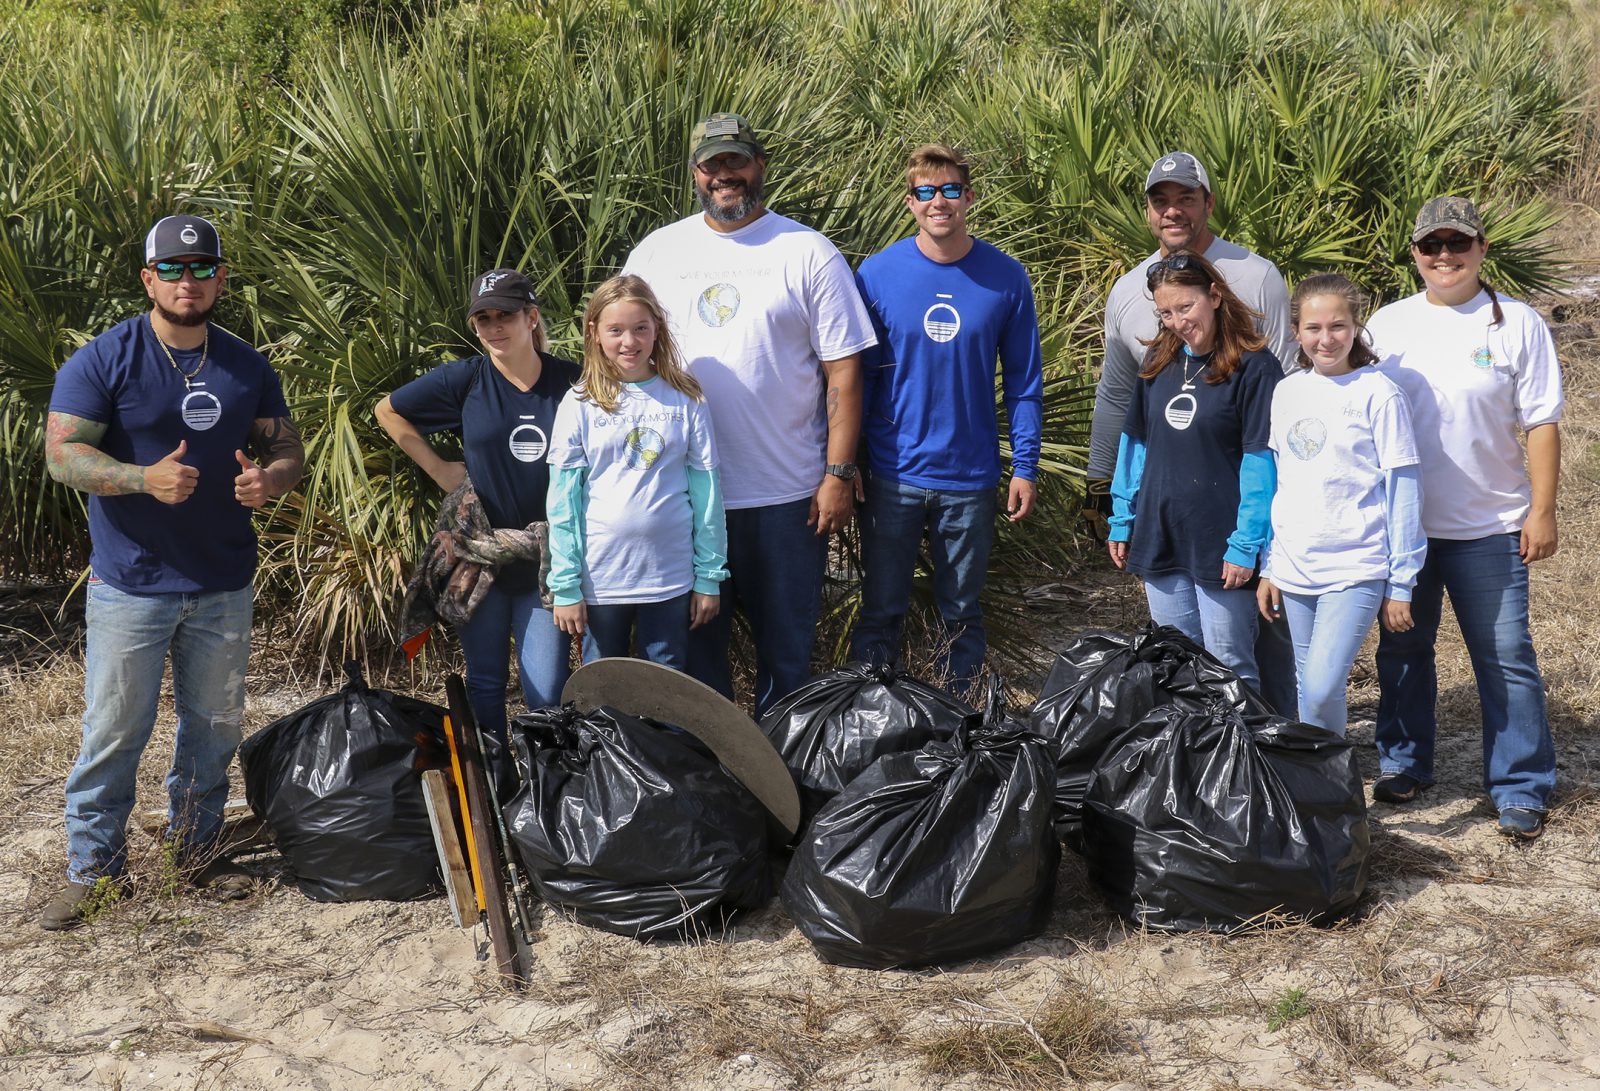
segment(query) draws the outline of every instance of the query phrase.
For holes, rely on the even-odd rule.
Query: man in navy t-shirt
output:
[[[966,217],[974,198],[968,166],[958,151],[933,143],[914,150],[908,164],[906,201],[919,232],[866,259],[857,278],[877,329],[879,345],[864,356],[865,391],[863,425],[869,473],[861,516],[864,575],[862,608],[852,640],[853,658],[891,664],[896,658],[918,552],[925,532],[933,563],[934,592],[945,636],[936,669],[951,676],[955,693],[968,693],[982,668],[986,645],[979,603],[994,533],[997,488],[1002,474],[994,391],[997,359],[1012,448],[1007,515],[1015,523],[1033,511],[1042,422],[1042,355],[1031,283],[1021,263],[969,234]]]
[[[194,884],[234,898],[249,893],[249,876],[217,856],[228,789],[226,771],[239,741],[251,623],[251,583],[257,559],[251,512],[293,488],[301,473],[304,453],[274,370],[256,350],[208,321],[227,278],[216,227],[198,216],[169,216],[157,222],[146,237],[141,278],[152,304],[150,312],[120,323],[73,354],[58,373],[49,407],[45,459],[55,480],[90,494],[91,573],[88,590],[84,729],[80,753],[66,784],[67,886],[43,909],[41,925],[55,931],[81,923],[87,905],[119,890],[126,863],[125,828],[134,803],[137,766],[153,727],[165,659],[171,653],[178,724],[173,764],[168,776],[170,840]]]

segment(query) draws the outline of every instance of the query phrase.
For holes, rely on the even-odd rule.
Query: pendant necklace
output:
[[[1203,374],[1210,361],[1211,353],[1198,357],[1191,353],[1185,345],[1183,352],[1184,357],[1183,370],[1183,382],[1180,390],[1185,391],[1195,390],[1195,380]],[[1198,361],[1200,367],[1192,375],[1189,371],[1189,361]]]
[[[187,391],[192,391],[192,381],[197,378],[208,361],[209,337],[209,323],[206,324],[205,334],[202,346],[202,354],[198,365],[193,372],[185,372],[176,360],[172,351],[154,330],[152,320],[151,325],[152,334],[162,348],[170,364],[183,380]]]

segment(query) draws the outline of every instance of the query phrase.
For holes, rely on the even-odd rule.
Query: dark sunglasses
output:
[[[164,282],[175,282],[181,280],[185,270],[189,271],[195,279],[201,281],[213,279],[218,273],[219,263],[212,261],[192,261],[188,262],[158,261],[152,266],[158,279]]]
[[[722,169],[737,171],[745,169],[752,161],[750,156],[740,153],[733,153],[729,152],[714,156],[695,164],[695,170],[704,175],[711,175]]]
[[[1151,266],[1147,273],[1147,288],[1153,288],[1158,280],[1168,272],[1180,272],[1192,266],[1198,270],[1203,272],[1200,266],[1192,258],[1190,254],[1179,254],[1172,257],[1158,261]]]
[[[909,192],[920,202],[930,202],[936,195],[941,195],[947,199],[954,200],[961,198],[967,188],[963,182],[950,182],[937,185],[929,184],[916,185],[909,187]]]
[[[1418,252],[1426,256],[1433,257],[1437,256],[1447,249],[1453,254],[1464,254],[1475,244],[1476,238],[1462,233],[1458,233],[1441,239],[1431,235],[1413,243]]]

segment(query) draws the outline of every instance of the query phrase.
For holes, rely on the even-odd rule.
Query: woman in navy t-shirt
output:
[[[546,519],[549,439],[558,405],[580,374],[577,364],[546,354],[547,343],[532,283],[517,270],[497,269],[477,277],[469,294],[467,321],[488,354],[444,364],[390,394],[375,407],[378,421],[396,442],[447,494],[469,476],[493,527],[519,529]],[[531,561],[498,567],[492,588],[458,632],[466,662],[466,684],[479,724],[503,738],[507,719],[504,696],[509,674],[508,643],[515,641],[524,700],[531,710],[557,704],[569,666],[569,638],[555,627],[550,610],[541,604],[537,563]],[[464,462],[443,459],[424,436],[447,430],[460,434]]]
[[[1255,316],[1202,256],[1181,250],[1149,267],[1148,283],[1163,328],[1149,346],[1123,429],[1114,479],[1109,551],[1113,562],[1143,578],[1152,619],[1184,631],[1259,691],[1259,673],[1255,658],[1256,614],[1253,582],[1267,534],[1276,472],[1268,446],[1272,393],[1283,372],[1254,325]]]

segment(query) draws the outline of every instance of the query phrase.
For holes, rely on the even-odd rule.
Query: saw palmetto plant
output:
[[[1551,285],[1559,275],[1542,240],[1555,215],[1537,193],[1563,172],[1580,141],[1582,64],[1565,39],[1514,11],[1471,13],[1435,0],[1121,0],[1095,5],[1065,0],[581,0],[323,4],[288,37],[258,24],[274,6],[207,0],[208,22],[161,0],[38,0],[0,32],[0,457],[4,462],[0,574],[11,579],[68,577],[85,562],[80,499],[48,482],[38,447],[53,372],[76,345],[145,305],[135,277],[137,244],[150,221],[175,208],[196,208],[220,222],[233,273],[221,321],[271,351],[311,456],[303,486],[263,518],[262,605],[303,648],[331,657],[387,649],[401,582],[439,499],[431,483],[376,430],[370,410],[383,394],[441,360],[474,350],[460,319],[464,287],[478,270],[512,264],[533,276],[556,351],[574,355],[583,302],[649,230],[692,209],[686,160],[692,122],[717,108],[746,113],[769,141],[769,204],[827,234],[854,263],[909,232],[899,173],[908,149],[931,138],[961,145],[976,161],[975,231],[1029,266],[1048,359],[1041,515],[999,534],[990,591],[991,642],[1002,655],[1022,653],[1036,634],[1030,591],[1071,567],[1103,292],[1151,247],[1138,187],[1154,157],[1181,146],[1205,160],[1218,186],[1218,231],[1273,258],[1292,280],[1316,269],[1343,268],[1385,299],[1415,287],[1405,249],[1410,219],[1426,196],[1460,190],[1480,199],[1494,243],[1486,275],[1512,293]]]

